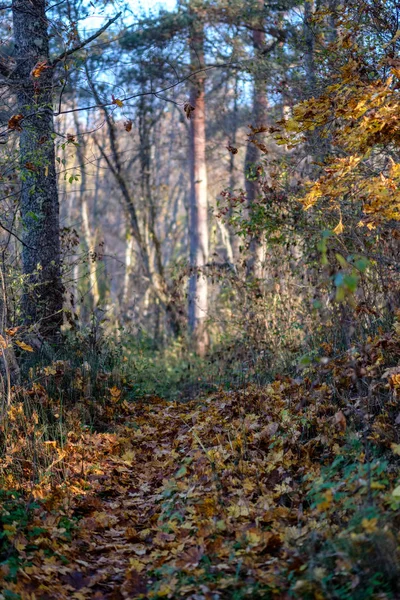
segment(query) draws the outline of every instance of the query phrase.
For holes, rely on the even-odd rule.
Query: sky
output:
[[[81,21],[80,26],[82,30],[91,33],[102,26],[107,18],[114,15],[122,4],[121,0],[115,3],[111,2],[109,6],[101,3],[101,11],[91,10],[91,16]],[[167,10],[173,10],[176,6],[176,0],[125,0],[126,4],[131,8],[133,14],[139,15],[143,12],[155,11],[160,8]],[[89,0],[92,7],[96,7],[93,1]]]
[[[130,5],[135,9],[137,7],[142,8],[147,11],[156,8],[161,7],[169,10],[173,9],[176,5],[176,0],[129,0]]]

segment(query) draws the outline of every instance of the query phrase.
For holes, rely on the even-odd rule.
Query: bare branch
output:
[[[111,19],[101,28],[94,34],[85,40],[84,40],[74,47],[62,53],[51,62],[53,67],[60,62],[86,46],[97,38],[103,33],[121,16],[122,12],[119,12],[116,16]]]
[[[156,90],[151,90],[147,92],[140,92],[129,96],[121,97],[120,99],[123,103],[142,96],[156,96],[172,89],[189,80],[196,75],[218,67],[231,67],[231,64],[219,64],[217,65],[208,66],[197,70],[182,78],[182,79],[171,84],[166,87]],[[114,100],[110,102],[93,104],[93,105],[71,109],[59,112],[54,115],[56,117],[62,114],[72,113],[78,111],[84,111],[99,108],[105,108],[116,104]]]
[[[29,249],[34,249],[34,248],[25,243],[17,234],[8,228],[2,223],[0,221],[0,228],[7,232],[10,236],[12,236],[20,242],[23,246],[28,248]]]

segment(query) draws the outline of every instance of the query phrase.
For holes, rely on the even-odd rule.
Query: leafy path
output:
[[[184,405],[168,404],[158,399],[135,405],[123,404],[124,420],[114,433],[83,433],[70,439],[62,463],[58,465],[68,483],[52,490],[51,497],[35,506],[30,524],[22,530],[11,523],[7,532],[20,565],[16,579],[10,581],[10,565],[3,566],[3,599],[85,599],[184,598],[195,600],[212,600],[236,598],[286,598],[290,587],[298,594],[312,592],[312,597],[324,598],[317,588],[326,575],[323,568],[313,583],[304,575],[308,565],[307,544],[322,545],[338,533],[339,516],[330,519],[329,512],[334,501],[334,482],[313,493],[313,483],[319,477],[322,463],[331,463],[339,454],[344,441],[345,416],[332,413],[329,388],[324,384],[301,384],[288,380],[276,382],[262,392],[258,390],[218,394],[211,398]],[[349,496],[356,490],[361,501],[372,491],[349,480]],[[350,565],[343,577],[356,589],[358,583]],[[341,528],[345,527],[351,515],[341,510]],[[372,534],[376,523],[366,515],[366,520]],[[378,483],[378,492],[389,482]]]

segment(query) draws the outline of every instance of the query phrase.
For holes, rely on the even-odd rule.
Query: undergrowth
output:
[[[196,600],[219,600],[254,598],[286,598],[356,600],[397,598],[400,591],[400,483],[398,474],[400,449],[398,426],[400,415],[400,327],[397,319],[392,328],[339,353],[327,343],[310,361],[274,378],[265,368],[265,380],[260,383],[256,371],[244,371],[244,361],[230,362],[223,371],[223,352],[193,361],[178,345],[158,354],[151,363],[144,348],[141,354],[133,342],[109,343],[105,337],[88,332],[69,338],[53,357],[25,355],[22,384],[14,389],[11,404],[4,407],[1,424],[0,573],[3,599],[34,598],[182,598]]]

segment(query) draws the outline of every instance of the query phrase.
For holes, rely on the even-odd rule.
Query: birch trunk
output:
[[[124,281],[123,290],[122,305],[125,312],[131,302],[131,278],[133,266],[134,239],[129,230],[128,230],[126,235],[125,258],[125,264]]]
[[[61,274],[59,223],[59,205],[55,161],[52,86],[52,69],[49,65],[49,39],[45,0],[13,0],[12,5],[16,66],[13,77],[18,103],[18,113],[24,115],[20,140],[21,194],[21,215],[23,230],[23,242],[22,257],[24,280],[22,304],[23,316],[27,326],[37,323],[41,334],[50,339],[58,335],[63,318],[63,288]],[[38,70],[41,63],[43,68]]]
[[[188,313],[189,329],[196,352],[200,355],[204,355],[208,346],[208,335],[206,327],[206,321],[208,309],[208,284],[204,268],[208,261],[209,242],[208,237],[208,207],[206,155],[205,112],[205,73],[198,73],[192,77],[190,104],[194,109],[191,114],[190,127],[190,176],[191,184],[189,218],[190,273],[188,300]],[[203,26],[198,24],[194,15],[195,23],[192,28],[191,45],[191,64],[193,71],[197,71],[204,65]]]

